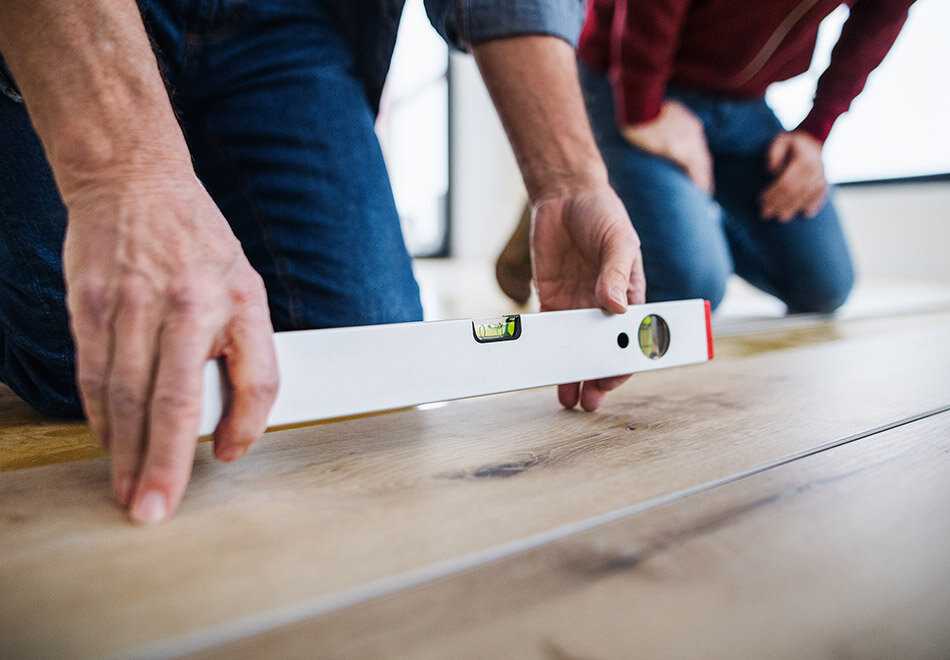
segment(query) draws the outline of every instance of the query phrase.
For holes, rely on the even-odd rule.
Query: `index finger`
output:
[[[200,424],[203,367],[209,355],[212,342],[207,332],[201,332],[200,322],[181,318],[166,322],[162,330],[159,345],[159,361],[150,404],[146,451],[130,512],[133,521],[148,524],[160,522],[170,516],[178,506],[190,477]]]
[[[603,378],[584,382],[580,402],[583,409],[588,412],[593,412],[600,406],[607,393],[625,383],[632,375],[624,375],[620,376]]]
[[[595,298],[600,308],[613,313],[624,313],[626,309],[631,269],[637,256],[638,247],[630,241],[622,233],[614,232],[607,239],[602,249],[602,255],[600,267],[595,286]]]
[[[642,252],[638,249],[633,263],[631,267],[628,292],[628,303],[633,305],[644,304],[645,300],[647,283],[646,281],[643,263]]]
[[[266,429],[268,416],[276,397],[278,386],[278,375],[272,329],[265,302],[247,316],[232,324],[230,344],[225,348],[224,355],[231,388],[231,394],[221,421],[215,431],[215,454],[220,460],[231,461],[241,457]]]
[[[573,409],[577,404],[579,400],[581,383],[576,382],[574,383],[560,384],[557,389],[559,402],[565,409]]]

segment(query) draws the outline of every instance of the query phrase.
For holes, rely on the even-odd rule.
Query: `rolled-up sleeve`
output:
[[[584,18],[585,0],[424,0],[431,21],[440,34],[451,44],[461,49],[497,38],[536,34],[558,37],[576,46]]]

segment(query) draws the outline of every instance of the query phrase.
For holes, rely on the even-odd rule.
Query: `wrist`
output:
[[[175,142],[175,137],[165,140],[159,135],[144,136],[136,135],[121,135],[95,143],[74,144],[58,154],[57,160],[50,159],[55,178],[63,200],[68,207],[72,199],[89,189],[107,187],[120,182],[129,182],[167,181],[195,176],[189,155],[182,139],[182,148],[177,148],[168,142]]]
[[[46,113],[35,121],[62,196],[66,199],[74,192],[98,181],[153,176],[158,173],[192,169],[190,155],[182,133],[166,96],[155,98],[141,96],[139,101],[109,102],[117,96],[107,93],[84,104],[82,111],[73,115]]]
[[[185,167],[170,163],[156,166],[123,166],[88,174],[62,194],[64,204],[69,212],[69,222],[73,223],[73,214],[92,205],[104,204],[111,205],[122,199],[131,198],[137,199],[176,198],[190,195],[192,190],[203,189],[190,163]]]
[[[560,172],[549,172],[547,177],[532,186],[528,186],[529,198],[536,205],[552,199],[568,197],[573,196],[581,192],[600,189],[610,186],[606,171],[601,164],[600,168],[593,167],[583,171],[579,170]]]
[[[799,138],[804,140],[814,146],[817,150],[822,151],[825,142],[806,130],[800,129],[795,129],[792,133]]]
[[[819,145],[823,145],[830,133],[835,120],[833,116],[814,109],[809,114],[792,132],[807,135],[815,140]]]

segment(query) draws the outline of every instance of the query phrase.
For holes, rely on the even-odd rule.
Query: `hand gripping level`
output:
[[[625,314],[610,314],[594,309],[503,316],[491,319],[421,322],[276,333],[275,340],[281,388],[267,424],[273,427],[476,396],[593,379],[704,362],[714,357],[709,302],[698,299],[630,306]],[[226,404],[227,381],[221,364],[211,360],[205,370],[200,434],[212,434]]]

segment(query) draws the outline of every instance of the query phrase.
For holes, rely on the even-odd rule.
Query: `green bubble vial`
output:
[[[521,335],[521,315],[509,315],[492,319],[477,320],[472,322],[473,336],[478,343],[490,343],[517,340]]]

